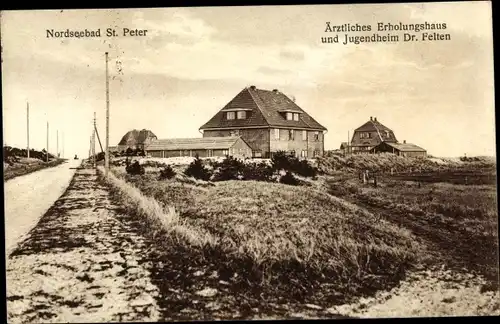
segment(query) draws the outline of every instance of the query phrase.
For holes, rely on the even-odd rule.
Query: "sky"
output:
[[[495,144],[492,22],[490,1],[454,3],[224,7],[126,9],[2,11],[1,16],[3,128],[4,145],[27,147],[26,105],[30,105],[30,148],[45,149],[49,122],[49,151],[55,153],[57,147],[67,157],[88,155],[93,116],[96,112],[98,130],[103,146],[105,139],[105,52],[109,51],[110,145],[116,145],[127,131],[134,129],[150,129],[160,138],[185,137],[202,137],[199,128],[246,86],[254,85],[262,89],[276,89],[296,99],[296,103],[326,128],[325,149],[338,149],[354,130],[373,117],[394,131],[397,138],[421,146],[434,156],[495,155]],[[447,24],[447,30],[436,31],[450,34],[449,41],[346,44],[322,44],[321,37],[334,35],[325,31],[326,23],[372,25],[372,32],[350,33],[350,36],[374,34],[378,22],[413,24],[426,22]],[[47,38],[47,30],[101,30],[101,38]],[[122,37],[122,28],[149,30],[145,37]],[[106,28],[115,28],[120,37],[105,37]],[[345,33],[338,33],[342,40]]]

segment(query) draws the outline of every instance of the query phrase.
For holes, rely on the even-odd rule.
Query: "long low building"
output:
[[[239,136],[234,136],[232,137],[215,137],[193,138],[184,138],[158,139],[154,140],[145,147],[145,152],[147,156],[159,158],[163,158],[185,156],[214,157],[227,155],[242,158],[252,158],[252,150],[248,144]]]
[[[422,157],[424,158],[428,156],[426,150],[414,144],[408,143],[407,144],[405,140],[403,143],[397,143],[383,142],[376,146],[370,151],[373,153],[379,153],[386,152],[395,154],[400,156],[409,157]]]

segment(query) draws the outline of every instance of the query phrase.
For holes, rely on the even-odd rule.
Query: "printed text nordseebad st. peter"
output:
[[[110,28],[106,28],[105,33],[101,33],[101,29],[89,30],[90,29],[78,30],[69,30],[71,29],[62,30],[46,29],[46,38],[86,38],[101,37],[104,35],[108,37],[129,36],[147,36],[148,29],[124,28],[119,29],[121,33],[116,30],[118,29]]]

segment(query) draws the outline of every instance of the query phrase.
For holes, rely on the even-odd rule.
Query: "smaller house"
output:
[[[145,148],[145,152],[147,156],[159,158],[178,157],[186,156],[193,157],[197,155],[200,157],[222,157],[227,155],[239,158],[252,158],[252,150],[248,144],[239,136],[234,136],[232,137],[214,137],[192,138],[156,139],[149,143]]]
[[[371,153],[381,153],[386,152],[395,154],[399,156],[408,157],[419,157],[426,158],[427,154],[426,150],[414,144],[408,143],[404,140],[403,143],[399,143],[383,142],[376,146],[371,150]]]
[[[152,141],[157,139],[156,135],[152,131],[144,129],[140,130],[135,129],[126,133],[116,147],[117,151],[125,151],[129,148],[133,150],[140,149],[144,149],[144,147]]]

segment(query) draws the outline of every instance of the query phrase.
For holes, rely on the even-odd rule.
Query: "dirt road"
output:
[[[46,322],[101,322],[134,321],[156,321],[158,317],[157,308],[154,297],[158,290],[149,280],[150,275],[141,263],[140,255],[146,248],[143,238],[135,233],[135,225],[128,222],[109,198],[109,193],[97,179],[96,170],[82,169],[77,171],[67,190],[46,213],[29,233],[24,241],[17,246],[7,260],[7,306],[9,323]]]
[[[61,195],[67,187],[70,182],[75,170],[70,168],[78,166],[81,162],[80,160],[69,160],[68,162],[58,166],[41,170],[25,175],[14,178],[4,183],[5,193],[4,199],[5,205],[5,241],[6,255],[9,255],[15,247],[17,243],[21,241],[26,233],[37,223],[40,218]]]

